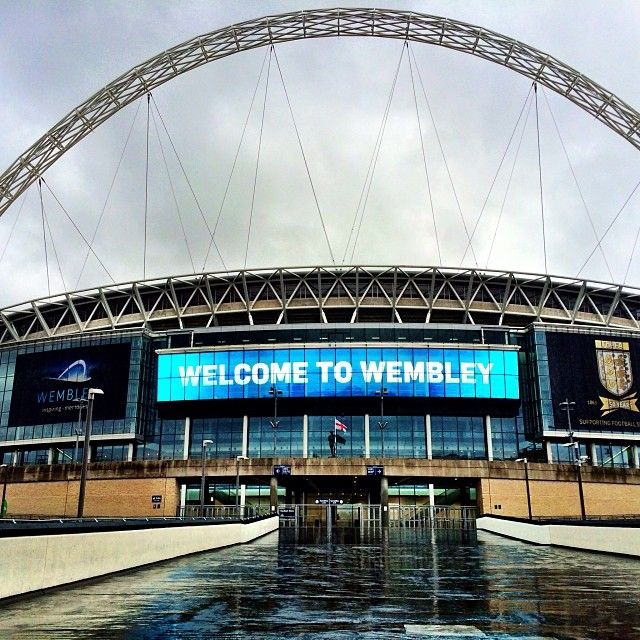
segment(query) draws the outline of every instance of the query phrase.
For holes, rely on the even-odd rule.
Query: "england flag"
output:
[[[338,431],[346,432],[347,430],[347,426],[343,423],[336,417],[335,420],[335,430],[340,430]]]

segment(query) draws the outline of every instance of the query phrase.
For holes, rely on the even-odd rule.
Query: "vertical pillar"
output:
[[[52,466],[53,462],[53,453],[54,449],[50,447],[47,451],[47,464]],[[59,462],[64,463],[65,461],[65,457],[61,455],[62,460]]]
[[[303,430],[302,457],[306,459],[308,456],[308,416],[306,413],[303,417]]]
[[[273,514],[277,511],[278,501],[278,479],[273,475],[270,479],[270,509]]]
[[[241,484],[240,487],[240,506],[243,507],[246,505],[246,484]]]
[[[427,459],[432,460],[433,458],[432,442],[431,425],[431,417],[428,413],[425,417],[425,431],[426,445]]]
[[[179,513],[182,517],[185,514],[186,500],[187,485],[184,483],[180,485],[180,496]]]
[[[189,454],[190,437],[191,425],[191,418],[186,416],[185,420],[184,431],[183,460],[188,460]]]
[[[364,417],[364,458],[370,458],[370,429],[369,414],[365,414]]]
[[[435,505],[435,490],[434,485],[433,483],[429,483],[428,487],[429,495],[429,503],[430,507],[434,507]]]
[[[133,461],[134,451],[134,443],[132,442],[128,444],[127,459],[129,462]]]
[[[248,443],[249,423],[249,419],[247,415],[243,415],[242,432],[242,436],[241,455],[246,457],[248,450]]]
[[[493,445],[492,440],[491,419],[490,415],[485,415],[485,432],[486,444],[487,458],[489,461],[493,461]]]
[[[633,447],[634,451],[634,464],[635,468],[640,468],[640,446],[637,445]]]
[[[381,513],[381,523],[383,527],[388,527],[389,523],[389,517],[388,494],[388,478],[384,475],[381,479],[380,491]]]
[[[594,467],[598,465],[598,458],[597,454],[596,443],[594,442],[590,444],[591,463]]]
[[[553,457],[552,452],[551,443],[552,442],[548,441],[545,443],[546,449],[547,459],[548,463],[552,463],[553,461]]]

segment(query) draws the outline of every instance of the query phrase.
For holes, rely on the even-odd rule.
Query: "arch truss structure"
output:
[[[444,323],[489,326],[525,327],[535,323],[640,331],[640,289],[617,285],[541,275],[499,271],[409,267],[309,267],[301,268],[211,273],[132,282],[36,300],[0,310],[0,346],[35,340],[120,330],[179,331],[223,326],[354,323]]]
[[[180,74],[230,55],[268,45],[313,38],[338,37],[380,37],[436,45],[470,54],[509,68],[563,96],[609,127],[636,147],[640,149],[640,113],[619,98],[576,70],[550,55],[506,36],[480,27],[441,17],[406,11],[345,8],[303,11],[256,19],[233,25],[195,37],[160,54],[134,67],[106,86],[70,112],[20,156],[0,177],[0,215],[5,212],[11,203],[67,151],[122,108]]]

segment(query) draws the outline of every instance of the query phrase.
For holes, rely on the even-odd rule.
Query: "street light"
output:
[[[384,396],[388,394],[387,388],[381,387],[378,391],[374,392],[380,397],[380,420],[378,423],[381,435],[381,457],[384,458],[384,431],[389,424],[384,419]]]
[[[202,443],[202,470],[201,477],[200,500],[200,513],[201,517],[204,516],[205,496],[206,481],[205,472],[206,450],[209,445],[213,444],[213,441],[209,439],[205,439]]]
[[[283,393],[282,391],[277,389],[273,384],[269,390],[269,394],[273,396],[274,402],[274,415],[273,419],[270,423],[273,430],[273,438],[274,458],[276,454],[276,444],[277,430],[279,423],[277,416],[277,400],[279,395],[280,397]]]
[[[567,417],[567,424],[569,436],[569,442],[562,444],[562,446],[571,447],[573,452],[572,457],[577,469],[577,477],[579,492],[580,507],[582,520],[586,520],[586,513],[582,481],[582,473],[581,468],[583,461],[588,458],[580,456],[579,449],[579,443],[573,440],[573,434],[571,422],[571,412],[575,407],[575,402],[565,399],[565,401],[559,403],[559,406],[566,411]]]
[[[236,485],[235,504],[239,516],[240,510],[239,512],[240,500],[239,496],[240,490],[240,460],[248,460],[248,457],[243,455],[237,455],[236,458]]]
[[[82,413],[87,401],[83,399],[80,400],[78,419],[78,426],[74,429],[75,437],[75,445],[73,461],[74,463],[77,462],[79,443],[79,438],[82,434]]]
[[[528,509],[528,519],[532,521],[532,512],[530,490],[529,478],[528,467],[528,457],[519,458],[514,461],[517,462],[524,462],[526,488]]]
[[[0,503],[0,517],[3,518],[5,517],[7,510],[6,492],[7,482],[7,470],[8,464],[1,464],[0,468],[3,468],[3,483],[2,500]]]
[[[92,424],[92,416],[94,399],[96,395],[104,395],[103,389],[91,388],[88,391],[85,431],[83,455],[78,502],[77,517],[82,518],[83,516],[88,462],[89,456],[89,452]]]

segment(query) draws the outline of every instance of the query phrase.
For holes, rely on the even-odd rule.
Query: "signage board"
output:
[[[152,495],[151,501],[153,502],[151,503],[157,504],[162,502],[162,496],[160,495]]]
[[[315,500],[315,504],[320,505],[340,505],[344,503],[345,502],[341,499],[319,498]]]
[[[287,465],[275,465],[273,468],[273,475],[276,476],[290,476],[291,474],[291,466]]]
[[[640,374],[640,341],[628,338],[546,332],[546,337],[550,385],[552,397],[554,428],[564,430],[568,429],[567,412],[558,404],[566,400],[575,403],[571,411],[571,426],[574,431],[640,430],[640,408],[638,404],[638,381]]]
[[[375,465],[367,465],[367,476],[383,476],[384,474],[384,468],[383,466]]]
[[[278,511],[280,518],[287,520],[295,519],[295,507],[280,507]]]
[[[269,388],[275,385],[284,397],[357,397],[374,396],[384,387],[385,395],[403,397],[443,397],[517,400],[519,396],[518,371],[518,353],[516,349],[495,347],[441,348],[435,346],[417,348],[331,347],[280,349],[275,348],[208,351],[184,351],[158,354],[158,402],[230,399],[269,398]]]
[[[119,419],[125,417],[129,377],[130,344],[101,345],[17,355],[14,381],[8,422],[9,426],[31,425],[78,421],[80,407],[85,406],[90,388],[100,388],[105,395],[96,397],[93,409],[93,420]]]

